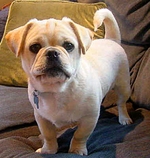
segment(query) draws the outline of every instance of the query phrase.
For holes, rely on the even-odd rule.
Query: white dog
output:
[[[102,100],[110,89],[114,88],[118,95],[119,122],[124,125],[132,123],[126,108],[126,102],[130,95],[130,82],[129,69],[127,57],[122,47],[116,42],[120,42],[120,32],[116,21],[111,12],[107,9],[100,9],[95,13],[94,20],[95,31],[104,21],[105,27],[105,39],[92,40],[93,34],[90,30],[73,22],[73,21],[68,18],[64,18],[61,20],[51,19],[39,21],[35,19],[31,20],[27,24],[9,32],[6,36],[7,43],[10,48],[16,55],[21,57],[22,65],[24,70],[28,76],[28,93],[30,101],[34,109],[35,117],[44,140],[44,144],[42,148],[38,149],[37,152],[55,154],[58,150],[57,137],[58,133],[72,127],[77,126],[77,129],[71,141],[69,152],[76,153],[82,155],[87,155],[86,141],[95,128],[100,112],[100,107]]]

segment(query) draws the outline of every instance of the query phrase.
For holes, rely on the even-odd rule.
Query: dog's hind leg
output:
[[[117,75],[116,83],[114,89],[118,96],[117,107],[118,105],[119,120],[120,124],[124,125],[129,124],[133,123],[132,122],[132,120],[129,115],[127,110],[126,103],[130,96],[130,78],[129,73],[127,69],[124,69],[125,67],[124,68],[120,70],[118,77]]]

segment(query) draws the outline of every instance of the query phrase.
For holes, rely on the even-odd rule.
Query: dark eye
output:
[[[29,48],[29,50],[33,53],[37,54],[42,47],[39,43],[38,43],[31,45]]]
[[[69,52],[70,52],[74,49],[74,45],[72,43],[68,42],[64,42],[62,46]]]

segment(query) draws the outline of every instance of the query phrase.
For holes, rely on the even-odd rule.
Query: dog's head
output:
[[[11,51],[15,53],[17,57],[19,56],[21,57],[22,65],[24,70],[28,76],[30,81],[34,84],[35,88],[44,91],[51,88],[56,90],[62,87],[60,86],[64,84],[67,80],[72,78],[72,77],[77,71],[81,55],[86,53],[86,51],[89,47],[91,43],[93,35],[90,30],[75,23],[68,18],[64,18],[61,20],[51,19],[39,21],[35,19],[29,21],[27,24],[9,32],[6,36],[6,40],[9,47]]]

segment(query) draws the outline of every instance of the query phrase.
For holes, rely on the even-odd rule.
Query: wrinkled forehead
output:
[[[43,41],[43,40],[48,42],[49,43],[53,43],[59,40],[74,40],[72,39],[77,37],[75,35],[69,23],[70,22],[68,22],[61,20],[51,19],[47,19],[49,20],[43,20],[34,22],[32,27],[31,28],[28,33],[27,38],[30,42],[32,41],[34,43]]]

